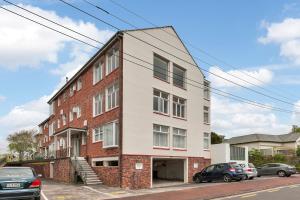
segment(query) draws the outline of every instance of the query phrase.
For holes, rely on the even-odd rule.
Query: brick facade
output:
[[[124,188],[135,189],[150,188],[151,186],[151,156],[146,156],[126,155],[122,155],[122,159],[121,160],[122,164],[121,175],[121,187]],[[143,164],[143,168],[142,170],[138,169],[136,169],[136,163],[141,163]]]
[[[189,167],[188,174],[188,182],[191,183],[193,182],[193,179],[192,179],[195,173],[200,172],[200,171],[211,163],[210,159],[206,159],[201,157],[189,157],[188,160],[188,169]]]
[[[120,185],[119,167],[93,167],[93,169],[96,173],[100,179],[103,183],[104,184],[110,186],[119,187]]]

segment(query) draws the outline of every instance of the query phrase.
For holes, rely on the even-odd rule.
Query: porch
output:
[[[87,131],[86,129],[70,128],[68,128],[54,135],[54,140],[52,150],[52,157],[56,158],[75,157],[83,157],[84,152],[83,145],[86,145]]]

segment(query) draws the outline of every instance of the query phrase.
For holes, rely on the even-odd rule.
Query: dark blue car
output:
[[[35,200],[40,200],[41,182],[42,181],[38,178],[41,176],[38,176],[32,168],[26,167],[2,167],[4,168],[0,168],[0,200],[30,199]]]
[[[221,164],[217,164],[211,165],[205,168],[200,172],[196,173],[193,177],[193,181],[197,183],[206,182],[210,182],[215,181],[222,180],[225,182],[230,182],[233,180],[239,181],[245,179],[246,175],[240,165],[231,163],[219,163]]]

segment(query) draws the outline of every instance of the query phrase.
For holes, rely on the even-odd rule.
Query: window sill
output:
[[[202,98],[205,100],[210,101],[210,98]]]
[[[173,118],[186,121],[188,120],[186,118],[176,117],[178,116],[173,116]]]
[[[112,145],[114,146],[104,146],[101,148],[106,149],[118,148],[120,146],[116,145]]]
[[[115,109],[119,108],[119,105],[110,109],[106,108],[106,112],[109,112]]]
[[[102,140],[98,141],[93,141],[92,144],[94,144],[102,142]]]
[[[187,149],[185,148],[173,148],[174,151],[187,151]]]
[[[102,79],[98,80],[100,81],[94,82],[93,81],[93,86],[97,85],[98,83],[102,82],[103,78],[102,76]]]
[[[154,78],[169,84],[171,83],[167,80],[165,80],[155,76],[153,76]]]
[[[111,74],[118,69],[119,69],[120,66],[118,66],[110,72],[109,73],[105,73],[105,76],[107,76]],[[106,72],[106,69],[105,70]],[[103,78],[102,77],[102,79],[103,79]]]
[[[153,111],[154,114],[158,114],[159,115],[170,117],[170,115],[168,114],[163,113],[155,111]]]
[[[159,147],[155,146],[154,148],[153,146],[153,149],[164,150],[170,150],[170,147]]]
[[[204,122],[205,125],[210,125],[210,123]]]
[[[176,85],[173,83],[173,86],[180,89],[187,91],[186,87],[183,87]]]
[[[101,113],[97,115],[93,115],[93,118],[95,118],[102,115],[104,112]]]

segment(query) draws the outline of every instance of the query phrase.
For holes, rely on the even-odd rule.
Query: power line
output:
[[[265,94],[264,93],[245,86],[228,79],[215,73],[211,72],[210,71],[200,67],[175,55],[152,44],[144,40],[129,33],[125,31],[124,33],[148,45],[174,57],[186,63],[197,67],[204,71],[224,80],[234,84],[238,86],[258,94],[277,101],[283,103],[294,106],[299,107],[299,106],[293,103],[279,99],[275,97]],[[58,0],[69,6],[101,22],[105,24],[110,26],[119,31],[123,31],[121,29],[95,16],[82,9],[77,7],[70,3],[65,1],[66,0]],[[211,65],[212,64],[205,62],[209,65]]]
[[[298,113],[293,111],[276,107],[271,106],[259,103],[256,102],[242,97],[225,92],[221,90],[210,87],[209,88],[219,91],[218,92],[210,91],[216,94],[224,97],[233,99],[239,101],[241,101],[248,104],[266,109],[272,110],[280,112],[291,113]],[[56,32],[64,35],[78,41],[82,43],[90,46],[97,49],[101,49],[99,47],[92,45],[75,37],[69,35],[50,27],[34,20],[17,13],[1,6],[0,5],[1,8],[18,16],[28,20],[44,27]],[[142,67],[151,71],[155,71],[153,69],[140,64],[128,59],[124,58],[123,59],[134,64]],[[202,87],[189,83],[186,82],[186,84],[202,89],[204,89],[204,87]],[[168,75],[166,76],[170,77],[174,79],[175,78]],[[66,29],[71,30],[73,30],[66,27],[65,26]],[[198,82],[198,83],[203,85],[203,83]],[[119,57],[118,55],[114,54],[114,55]],[[220,92],[224,94],[222,94],[218,93]],[[32,12],[31,12],[32,14],[34,13]],[[80,34],[83,35],[85,34]]]
[[[230,67],[236,70],[240,70],[238,68],[231,64],[221,59],[216,57],[204,50],[196,46],[191,42],[182,39],[183,42],[187,44],[194,49],[207,56],[217,61],[218,62]],[[112,3],[126,11],[131,14],[141,19],[147,23],[153,26],[157,27],[160,26],[154,23],[142,16],[131,10],[127,8],[123,5],[119,3],[114,0],[108,0]],[[276,91],[274,90],[276,89],[271,90],[267,88],[256,85],[257,87],[262,88],[266,91],[272,92],[288,100],[292,100],[291,99],[287,97]],[[240,72],[245,75],[263,84],[265,83],[265,82],[241,70]],[[174,35],[163,29],[159,29],[163,32],[175,38],[178,37]],[[291,96],[294,96],[292,93]],[[297,99],[294,99],[291,101],[295,100]],[[284,91],[285,93],[287,92],[285,91]],[[87,0],[83,0],[85,1]]]

